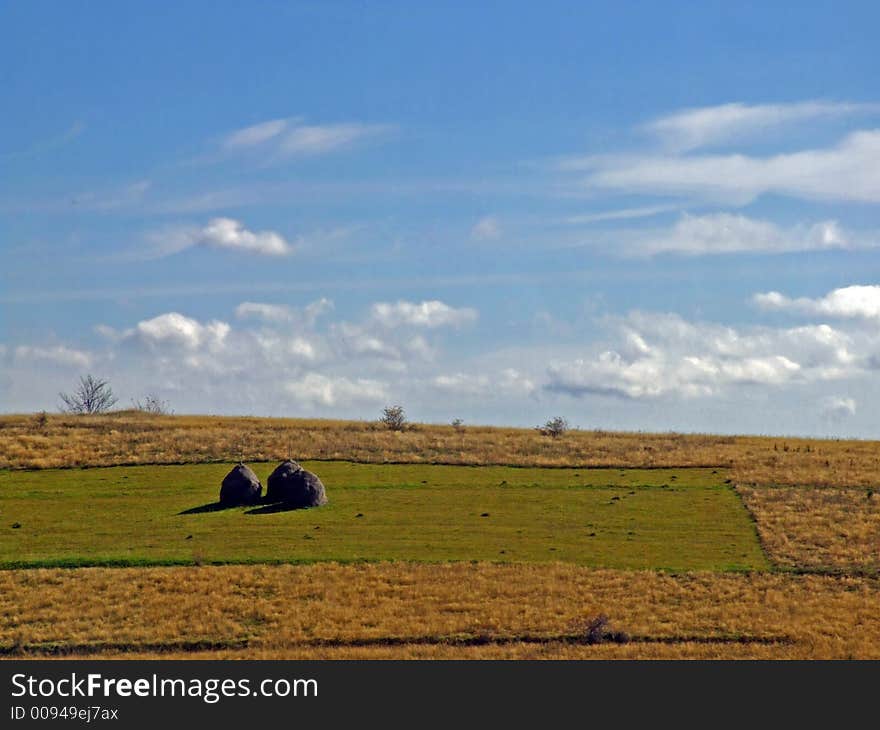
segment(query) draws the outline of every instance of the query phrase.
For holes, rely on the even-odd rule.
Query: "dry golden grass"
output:
[[[737,490],[756,520],[762,544],[770,559],[780,565],[807,569],[880,570],[880,495],[870,489],[754,488],[739,486]]]
[[[634,467],[723,466],[737,483],[827,486],[876,486],[880,481],[880,445],[876,442],[796,439],[770,437],[624,433],[596,431],[571,431],[559,440],[539,435],[535,430],[470,426],[459,432],[450,426],[418,425],[406,432],[393,432],[369,422],[193,416],[151,416],[130,411],[96,417],[52,415],[43,426],[35,416],[0,416],[0,467],[31,468],[228,461],[243,453],[248,461],[274,460],[288,455],[289,444],[297,459],[337,459],[372,463],[383,462],[520,465],[525,466],[619,466]]]
[[[593,570],[562,563],[531,565],[385,563],[357,565],[319,564],[300,566],[239,566],[129,569],[47,569],[0,572],[0,644],[8,656],[43,655],[54,646],[90,656],[273,658],[787,658],[880,658],[880,582],[877,578],[848,576],[696,573],[675,575],[646,571]],[[588,646],[560,639],[578,631],[585,620],[603,612],[611,618],[613,628],[642,639],[629,644]],[[737,636],[780,640],[776,643],[724,643]],[[477,637],[484,637],[482,645],[467,645]]]

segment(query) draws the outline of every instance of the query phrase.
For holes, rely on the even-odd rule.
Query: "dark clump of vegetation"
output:
[[[41,433],[46,431],[48,424],[48,413],[44,410],[34,415],[32,423],[33,429]]]
[[[147,394],[143,400],[132,401],[135,410],[144,413],[152,415],[172,415],[173,411],[170,407],[168,401],[164,401],[154,394]]]
[[[565,418],[558,416],[548,420],[543,426],[536,427],[539,432],[545,436],[549,436],[553,438],[558,438],[565,434],[569,429],[569,425]]]
[[[600,614],[587,622],[584,632],[584,640],[586,644],[617,643],[621,644],[629,642],[630,638],[626,632],[620,631],[613,631],[609,629],[609,619],[605,614]]]
[[[406,429],[407,425],[407,420],[405,412],[402,406],[398,405],[384,407],[380,422],[388,429],[394,431],[402,431]]]

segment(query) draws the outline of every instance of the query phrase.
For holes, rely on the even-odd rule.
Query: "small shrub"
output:
[[[389,406],[384,408],[380,421],[387,429],[394,431],[403,431],[407,426],[407,419],[403,407],[399,405]]]
[[[613,643],[628,643],[629,637],[625,632],[617,631],[617,632],[609,630],[609,619],[605,614],[600,614],[587,622],[584,634],[584,641],[588,644]]]
[[[174,413],[170,408],[168,401],[164,401],[154,394],[149,394],[142,400],[132,401],[134,409],[141,412],[153,415],[169,415]]]
[[[32,424],[33,429],[41,433],[45,431],[48,425],[48,413],[44,410],[35,415]]]
[[[535,427],[542,435],[557,438],[565,434],[569,429],[569,424],[563,417],[558,416],[548,420],[543,426]]]
[[[464,429],[464,421],[460,418],[456,418],[451,421],[452,427],[458,432],[462,432]]]

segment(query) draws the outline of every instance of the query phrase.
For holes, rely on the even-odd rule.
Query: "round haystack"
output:
[[[296,462],[289,459],[280,464],[268,478],[266,500],[272,502],[284,502],[294,507],[312,507],[324,505],[328,502],[324,486],[319,478],[314,474],[304,469]]]
[[[224,505],[251,505],[259,502],[262,492],[262,485],[254,472],[241,462],[233,468],[222,481],[220,493],[220,503]]]

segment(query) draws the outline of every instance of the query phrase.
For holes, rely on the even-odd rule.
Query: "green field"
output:
[[[566,561],[589,566],[683,570],[739,570],[768,568],[749,515],[721,472],[710,469],[555,469],[421,465],[372,465],[341,462],[304,462],[326,483],[330,505],[312,510],[274,511],[258,508],[210,509],[229,464],[154,466],[0,472],[0,568],[63,565],[109,565],[386,560],[439,561]],[[263,483],[275,464],[252,465]]]

